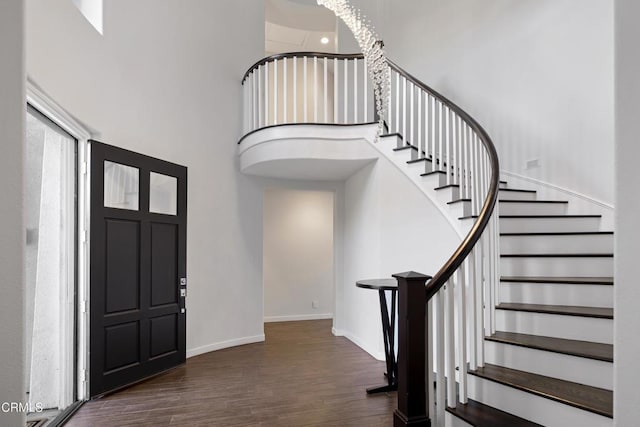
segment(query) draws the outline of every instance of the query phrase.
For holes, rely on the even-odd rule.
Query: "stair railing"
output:
[[[400,134],[397,148],[411,147],[413,161],[424,161],[426,174],[439,174],[442,186],[451,186],[468,209],[465,215],[476,220],[454,253],[426,285],[426,300],[428,304],[428,318],[434,320],[428,328],[427,357],[428,375],[427,384],[436,384],[435,390],[428,386],[428,413],[436,414],[435,425],[444,425],[445,406],[454,408],[458,403],[467,403],[467,369],[473,370],[484,365],[484,335],[495,332],[495,309],[499,278],[499,243],[498,220],[499,162],[494,144],[484,129],[468,114],[454,103],[388,60],[391,70],[391,93],[389,100],[387,119],[389,131]]]
[[[468,114],[455,104],[387,59],[390,69],[390,87],[385,124],[390,134],[398,133],[397,149],[410,149],[414,161],[424,163],[424,175],[437,174],[442,187],[450,186],[466,206],[465,218],[476,218],[458,248],[426,285],[425,302],[428,306],[426,354],[426,384],[436,384],[436,388],[427,387],[427,414],[435,414],[434,425],[444,425],[445,407],[467,402],[467,370],[484,366],[484,336],[495,332],[495,309],[499,279],[499,247],[498,218],[499,164],[496,149],[486,131]],[[374,101],[363,55],[300,52],[274,55],[259,61],[248,70],[243,79],[244,101],[244,135],[266,127],[288,124],[355,124],[376,122]]]
[[[244,134],[266,127],[284,124],[316,123],[335,124],[355,124],[372,122],[374,118],[374,102],[369,81],[366,63],[362,54],[340,54],[305,52],[272,55],[257,62],[246,72],[242,80],[244,101]]]

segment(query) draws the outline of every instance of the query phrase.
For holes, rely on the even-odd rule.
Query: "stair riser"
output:
[[[499,192],[499,200],[536,200],[536,193],[529,192],[509,191],[504,191],[504,189]]]
[[[500,302],[507,302],[533,304],[581,306],[613,308],[613,286],[605,285],[561,284],[527,283],[514,282],[516,283],[501,282],[499,293]]]
[[[613,344],[613,320],[587,317],[539,313],[505,310],[496,309],[495,313],[497,330],[502,331],[579,340],[609,344]]]
[[[438,189],[436,192],[436,197],[441,203],[446,204],[454,200],[459,199],[459,187],[448,187],[446,188]],[[454,217],[457,218],[459,217]]]
[[[421,177],[422,181],[422,185],[429,191],[446,185],[446,175],[437,173]],[[450,198],[447,202],[452,200]],[[441,190],[437,191],[440,192]]]
[[[508,203],[502,202],[499,206],[500,215],[562,215],[567,213],[567,204],[563,203],[535,203],[519,202],[515,203],[509,202]]]
[[[613,257],[525,257],[509,258],[501,257],[500,262],[500,267],[501,275],[506,276],[551,276],[556,277],[560,276],[581,277],[613,277]]]
[[[606,427],[613,426],[612,419],[579,409],[539,396],[475,376],[469,374],[469,397],[488,405],[548,427],[565,427],[569,426],[592,427]]]
[[[579,218],[571,217],[566,217],[562,218],[500,218],[499,222],[501,233],[522,233],[545,232],[584,232],[599,231],[600,218],[596,217]]]
[[[458,202],[453,204],[449,204],[449,210],[451,214],[454,218],[459,218],[465,216],[471,215],[471,202]]]
[[[613,390],[613,364],[608,362],[518,346],[490,341],[485,341],[485,361],[492,364],[583,384]]]
[[[547,235],[539,236],[500,236],[500,249],[502,254],[514,254],[521,253],[534,254],[557,253],[613,253],[613,235],[609,234],[601,235],[590,234],[592,235],[563,235],[551,236]]]
[[[430,166],[430,162],[418,162],[416,163],[406,163],[406,173],[407,171],[410,176],[416,176],[429,171],[430,169],[429,164]]]

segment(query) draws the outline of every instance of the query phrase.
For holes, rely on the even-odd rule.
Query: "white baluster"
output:
[[[458,333],[457,339],[458,355],[458,371],[459,383],[458,400],[463,404],[467,404],[467,382],[466,331],[466,259],[457,271],[456,298]]]
[[[334,58],[333,77],[334,98],[333,100],[334,104],[333,119],[333,123],[337,124],[339,115],[338,106],[338,90],[339,78],[338,76],[339,72],[338,61],[337,57]]]
[[[308,71],[307,58],[305,55],[303,58],[303,122],[308,124]]]
[[[298,59],[295,55],[293,58],[293,123],[297,123],[298,101],[297,93],[298,81],[297,77]]]
[[[438,101],[438,133],[437,137],[438,141],[438,170],[444,171],[444,153],[443,149],[445,137],[444,136],[444,107],[442,102]]]
[[[400,102],[401,98],[400,93],[400,75],[397,71],[396,74],[396,101],[395,110],[396,114],[395,121],[395,133],[399,133],[400,131],[400,116],[399,118],[400,110]]]
[[[445,106],[445,112],[444,110],[445,118],[445,154],[443,163],[444,165],[444,170],[446,174],[446,184],[448,185],[452,184],[451,175],[451,144],[452,140],[451,135],[451,112],[448,106]]]
[[[354,90],[353,98],[354,118],[353,123],[359,123],[358,118],[358,63],[358,59],[354,57],[353,61],[354,75],[354,84],[353,82]]]
[[[313,56],[313,83],[314,87],[313,100],[313,107],[314,123],[318,123],[318,66],[318,60],[317,56]]]
[[[288,116],[288,86],[287,65],[288,60],[285,56],[283,59],[283,118],[282,123],[289,123]]]
[[[415,134],[415,125],[414,121],[415,113],[415,85],[411,82],[409,82],[410,98],[409,96],[410,108],[410,118],[409,127],[410,127],[408,139],[410,143],[415,146],[419,147],[419,143],[416,141]],[[411,157],[414,158],[413,151]]]
[[[264,69],[265,73],[265,83],[264,81],[265,93],[264,98],[265,110],[264,114],[265,118],[265,126],[270,124],[269,111],[269,88],[270,84],[269,79],[269,64],[265,63]]]
[[[278,60],[277,58],[273,60],[274,72],[274,83],[273,85],[274,89],[274,93],[273,100],[274,98],[273,111],[273,125],[278,124]]]
[[[435,407],[436,396],[433,385],[435,380],[434,369],[435,354],[434,343],[434,312],[435,302],[433,298],[427,302],[426,313],[427,326],[426,333],[426,342],[425,363],[426,367],[425,372],[425,380],[428,406],[427,407],[427,413],[434,417],[436,416]]]
[[[433,296],[435,311],[434,333],[436,343],[435,348],[436,352],[436,393],[437,421],[436,425],[440,426],[444,426],[445,411],[446,405],[446,391],[445,368],[445,356],[446,352],[445,345],[445,305],[444,290],[442,289]]]
[[[363,95],[364,99],[363,103],[364,107],[364,122],[367,123],[369,122],[369,116],[368,93],[368,71],[366,59],[363,59]]]
[[[256,87],[257,81],[256,77],[257,73],[257,69],[252,72],[252,107],[253,115],[252,113],[253,123],[253,128],[254,130],[258,128],[260,124],[259,125],[258,111],[257,96],[259,93],[259,88]]]
[[[323,64],[323,78],[324,100],[324,104],[323,102],[324,110],[324,122],[327,123],[329,122],[328,113],[328,63],[327,65],[328,60],[327,57],[324,57]]]
[[[343,123],[348,123],[348,58],[343,59],[344,67],[344,74],[343,78],[344,82],[343,101]]]
[[[402,80],[402,108],[403,112],[402,123],[402,147],[407,146],[407,98],[407,80],[403,75]]]
[[[436,121],[436,102],[435,97],[429,95],[430,103],[430,112],[431,116],[430,120],[431,126],[430,125],[431,133],[431,144],[432,166],[432,171],[436,170],[437,165],[436,146],[436,132],[437,128]]]
[[[459,164],[458,161],[458,115],[452,110],[450,111],[451,121],[451,147],[450,158],[451,168],[447,172],[452,174],[452,184],[460,185],[458,177],[457,170]],[[460,198],[460,190],[458,193]]]
[[[445,286],[444,292],[446,304],[445,305],[445,345],[447,388],[447,407],[456,408],[456,392],[455,363],[455,340],[454,317],[454,297],[452,280],[450,279]]]
[[[417,109],[417,117],[418,121],[417,128],[417,140],[416,144],[419,150],[418,152],[419,158],[423,158],[427,156],[425,145],[422,136],[423,119],[422,110],[422,105],[423,93],[422,89],[418,88],[418,92],[417,94],[418,98]]]
[[[475,246],[470,253],[467,261],[468,287],[468,301],[467,305],[468,313],[469,349],[469,369],[473,371],[477,369],[477,348],[478,342],[477,315],[476,311],[477,305],[476,296],[477,298],[476,288],[477,284],[476,263],[476,251]]]

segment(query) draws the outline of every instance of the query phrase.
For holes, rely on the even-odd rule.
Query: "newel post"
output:
[[[427,328],[426,321],[426,294],[425,285],[430,276],[411,271],[392,275],[397,279],[398,285],[398,385],[397,396],[398,406],[394,413],[394,427],[416,426],[427,427],[431,425],[427,408],[427,398],[425,381],[426,365],[426,344],[425,340]]]

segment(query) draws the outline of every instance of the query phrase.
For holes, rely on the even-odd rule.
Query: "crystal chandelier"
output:
[[[390,70],[383,49],[383,42],[378,37],[371,22],[357,9],[350,5],[348,0],[317,0],[317,4],[325,7],[332,11],[335,15],[343,21],[353,34],[364,56],[368,69],[369,77],[373,83],[376,111],[379,120],[378,125],[378,136],[382,133],[390,94]]]

